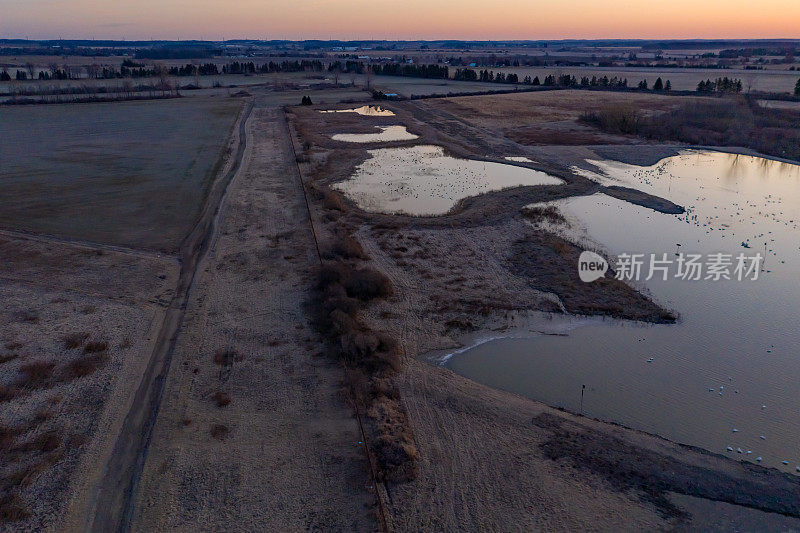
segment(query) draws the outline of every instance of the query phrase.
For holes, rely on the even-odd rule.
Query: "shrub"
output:
[[[393,288],[390,280],[382,273],[376,270],[369,268],[364,268],[352,271],[351,276],[344,281],[344,286],[349,296],[356,298],[363,301],[368,301],[377,298],[385,298],[393,295]]]
[[[86,344],[84,348],[84,353],[96,353],[103,352],[107,350],[109,346],[108,342],[104,341],[94,341]]]
[[[337,258],[348,259],[368,259],[368,257],[360,243],[353,237],[345,234],[337,238],[332,245],[329,251],[324,255],[328,259],[333,259]]]
[[[242,360],[243,356],[239,355],[235,349],[229,348],[221,348],[215,351],[213,359],[214,363],[221,366],[232,366],[234,362],[238,362]]]
[[[12,450],[16,452],[24,452],[22,453],[33,452],[46,453],[54,451],[61,445],[62,440],[62,436],[60,432],[56,430],[51,430],[43,433],[30,440],[13,447]]]
[[[54,414],[52,410],[48,409],[43,409],[38,411],[37,411],[34,418],[36,422],[44,422],[53,418]]]
[[[635,134],[643,138],[662,141],[675,141],[701,145],[718,146],[742,146],[770,155],[800,159],[800,112],[786,109],[766,108],[760,105],[757,100],[744,97],[730,97],[715,101],[688,102],[671,111],[654,116],[631,119],[629,111],[619,106],[613,106],[597,112],[587,113],[581,116],[581,120],[609,133]]]
[[[338,283],[334,283],[325,288],[323,295],[323,310],[328,314],[336,310],[340,311],[351,317],[355,317],[360,307],[360,302],[357,300],[348,296],[346,291],[342,285]]]
[[[347,212],[347,206],[343,198],[340,193],[325,188],[322,192],[323,201],[322,204],[324,208],[343,212]]]
[[[91,353],[69,363],[67,367],[67,378],[74,379],[89,375],[93,373],[107,362],[108,358],[107,354],[100,352],[102,353]]]
[[[0,494],[0,523],[9,523],[14,522],[28,518],[30,515],[24,503],[18,494],[14,491],[10,491],[4,494]]]
[[[19,386],[27,388],[41,388],[51,385],[55,363],[43,361],[37,361],[22,365],[19,370],[21,377],[19,381]]]
[[[21,311],[16,314],[18,321],[28,323],[34,324],[38,323],[40,319],[38,312],[31,310]]]
[[[85,341],[89,338],[89,334],[84,332],[74,333],[67,335],[63,338],[65,349],[74,349],[82,346]]]
[[[230,432],[229,428],[225,425],[221,424],[213,424],[210,429],[210,433],[212,437],[218,440],[224,440],[228,436]]]
[[[637,134],[642,120],[642,114],[636,109],[629,106],[619,105],[615,105],[599,111],[586,112],[580,116],[580,120],[586,123],[596,126],[602,130],[610,133],[623,134]]]
[[[18,391],[16,387],[11,386],[11,387],[0,385],[0,402],[4,402],[9,401],[13,399],[18,395]]]
[[[378,436],[373,443],[373,449],[381,469],[384,478],[393,481],[409,481],[416,477],[417,470],[416,463],[419,454],[414,442],[406,412],[397,398],[386,396],[380,396],[374,400],[367,414],[376,424]]]
[[[223,391],[219,390],[212,395],[212,398],[216,403],[218,407],[225,407],[231,403],[231,398],[229,394]]]

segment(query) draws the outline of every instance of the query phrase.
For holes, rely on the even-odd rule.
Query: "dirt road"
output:
[[[315,277],[316,251],[282,109],[258,102],[246,127],[247,144],[240,173],[236,176],[221,207],[217,229],[206,256],[201,260],[187,301],[185,318],[174,345],[173,359],[130,516],[131,530],[198,529],[227,529],[234,523],[252,529],[294,530],[307,529],[372,530],[375,526],[371,508],[373,503],[357,425],[339,392],[340,370],[317,355],[324,347],[310,328],[304,306]]]

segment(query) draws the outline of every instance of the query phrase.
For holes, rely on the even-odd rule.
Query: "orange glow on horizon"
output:
[[[567,0],[544,2],[525,0],[408,0],[297,0],[291,3],[273,0],[145,0],[123,4],[93,0],[0,0],[0,37],[13,38],[202,39],[214,40],[238,38],[269,39],[460,39],[481,40],[591,38],[800,38],[800,2],[796,0],[763,0],[758,3],[746,0]]]

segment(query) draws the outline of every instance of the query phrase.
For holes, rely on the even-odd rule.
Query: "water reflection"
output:
[[[392,126],[378,126],[379,133],[365,134],[338,134],[332,135],[332,139],[338,141],[358,143],[385,142],[396,141],[413,140],[418,138],[418,136],[407,131],[405,126],[396,125]]]
[[[629,186],[659,195],[686,207],[684,215],[667,215],[600,194],[555,202],[571,223],[564,235],[600,244],[612,258],[620,253],[675,253],[678,246],[684,253],[766,253],[765,268],[757,281],[689,281],[655,278],[641,284],[657,301],[681,313],[678,325],[647,325],[613,321],[578,326],[567,335],[493,341],[449,359],[448,366],[470,378],[577,411],[581,385],[587,384],[585,414],[608,419],[716,452],[793,472],[800,463],[800,328],[796,327],[800,318],[800,166],[765,159],[710,152],[686,152],[646,168],[609,161],[591,161],[602,172],[593,177],[604,183]]]
[[[447,213],[462,199],[492,191],[522,185],[558,185],[564,182],[543,172],[513,165],[455,158],[445,155],[441,147],[428,145],[410,147],[369,150],[370,158],[360,165],[351,178],[334,186],[367,211],[419,215],[437,215]]]
[[[390,116],[395,116],[395,113],[390,110],[381,108],[380,106],[365,106],[367,105],[356,108],[340,110],[330,110],[320,111],[323,113],[353,113],[365,116],[385,117]]]

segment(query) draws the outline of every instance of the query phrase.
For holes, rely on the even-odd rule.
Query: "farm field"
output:
[[[377,89],[387,93],[393,92],[405,97],[409,98],[413,95],[430,95],[434,94],[443,95],[450,93],[478,92],[504,90],[513,90],[513,86],[509,86],[491,83],[418,78],[391,76],[375,76],[372,85]]]
[[[162,101],[28,106],[0,109],[0,122],[3,126],[3,140],[0,144],[0,228],[41,233],[67,238],[165,251],[173,251],[192,226],[211,182],[242,104],[239,100],[218,98],[189,98]]]
[[[269,74],[246,75],[238,74],[176,77],[172,76],[166,78],[173,86],[197,85],[200,89],[205,91],[217,88],[245,88],[265,84],[289,84],[307,84],[315,79],[319,81],[320,75],[307,73],[273,73]],[[134,79],[95,79],[80,78],[67,80],[39,80],[11,81],[0,84],[0,95],[11,95],[19,93],[45,91],[55,89],[66,89],[101,88],[118,89],[123,88],[126,82],[133,85],[142,84],[150,84],[153,80],[148,78]]]

